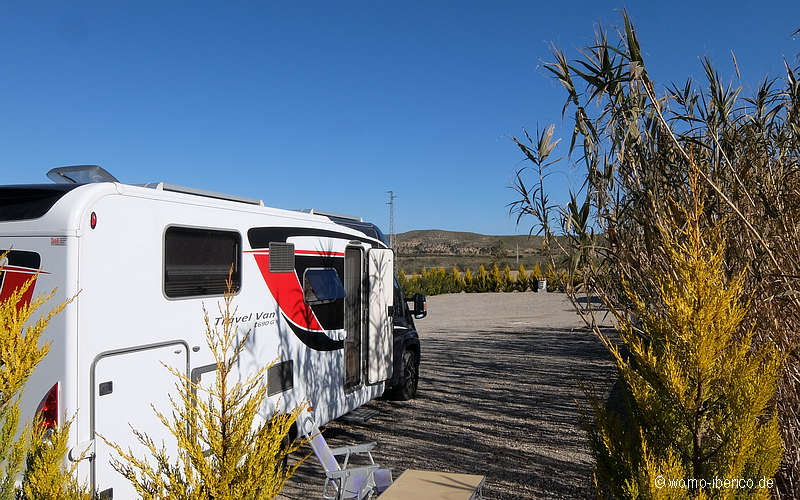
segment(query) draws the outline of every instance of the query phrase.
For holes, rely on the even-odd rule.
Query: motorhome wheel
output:
[[[416,395],[419,376],[419,358],[416,352],[406,349],[403,353],[402,363],[403,373],[399,384],[395,390],[396,399],[401,400],[408,400],[413,399]]]

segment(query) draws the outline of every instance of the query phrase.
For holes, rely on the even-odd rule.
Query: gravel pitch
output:
[[[428,298],[429,317],[417,321],[422,347],[418,398],[405,402],[377,400],[366,405],[380,413],[363,424],[332,422],[323,431],[330,447],[374,441],[379,443],[373,455],[377,463],[392,469],[395,476],[410,468],[485,475],[484,499],[583,498],[592,497],[592,465],[586,437],[580,425],[581,409],[588,403],[578,381],[604,394],[613,382],[613,367],[609,355],[584,325],[563,293],[493,293],[441,295]],[[324,475],[313,455],[302,465],[284,489],[281,499],[320,498]]]

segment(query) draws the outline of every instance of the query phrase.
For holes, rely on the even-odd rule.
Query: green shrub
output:
[[[747,96],[734,58],[735,77],[726,82],[706,57],[702,61],[703,79],[672,75],[665,85],[652,79],[645,60],[649,51],[643,48],[626,12],[619,30],[594,29],[595,38],[573,58],[555,47],[551,61],[543,64],[564,88],[564,114],[574,117],[569,150],[583,167],[583,192],[570,193],[570,202],[561,211],[570,272],[582,294],[603,296],[612,308],[622,311],[633,308],[622,281],[648,304],[659,304],[661,292],[654,279],[665,269],[654,248],[665,222],[681,217],[674,207],[692,204],[688,181],[695,172],[706,189],[701,227],[722,231],[726,245],[725,267],[728,279],[743,274],[744,289],[754,291],[741,332],[754,329],[753,348],[777,346],[789,356],[775,397],[786,453],[777,479],[780,498],[800,498],[800,358],[796,353],[800,340],[800,209],[800,71],[795,59],[785,59],[781,77],[747,78],[758,83]],[[537,174],[526,187],[517,171],[517,191],[522,197],[511,206],[520,215],[535,215],[534,230],[553,220],[545,207],[542,166],[555,163],[546,158],[557,143],[549,128],[543,134],[514,141]],[[736,496],[737,492],[719,492],[720,496]]]
[[[139,495],[145,499],[250,500],[274,499],[303,460],[290,466],[285,459],[300,448],[307,440],[288,441],[289,431],[306,407],[305,403],[287,412],[277,411],[264,420],[262,412],[267,395],[266,374],[271,364],[246,377],[238,377],[235,372],[240,354],[247,346],[252,330],[239,331],[234,320],[236,312],[233,302],[232,269],[227,282],[227,290],[219,310],[222,314],[222,325],[218,326],[209,321],[208,313],[203,306],[206,342],[216,364],[215,379],[211,386],[201,388],[182,371],[168,368],[176,382],[180,397],[170,399],[172,408],[167,412],[153,408],[159,419],[176,440],[179,452],[171,458],[164,447],[146,434],[132,429],[134,436],[147,449],[149,457],[139,456],[115,443],[110,443],[120,458],[112,458],[112,466],[133,485]]]
[[[471,271],[468,267],[464,274],[464,291],[470,293],[475,292],[475,281]]]
[[[625,405],[631,411],[623,413],[594,399],[596,428],[589,429],[592,452],[596,462],[596,479],[600,498],[665,498],[675,494],[684,498],[770,498],[770,488],[757,485],[772,478],[779,467],[783,451],[773,398],[783,359],[775,346],[753,347],[753,329],[739,329],[747,308],[742,292],[743,274],[728,279],[724,263],[725,245],[718,226],[706,231],[699,229],[702,204],[698,199],[694,211],[680,218],[690,222],[684,226],[672,220],[670,226],[663,228],[657,253],[665,267],[653,279],[659,291],[657,304],[646,301],[623,281],[624,292],[632,304],[637,324],[625,313],[615,312],[621,342],[627,350],[623,356],[617,343],[604,335],[600,338],[614,357],[624,389]],[[720,491],[719,487],[696,485],[666,493],[659,481],[683,481],[704,478],[738,479],[756,485]]]
[[[494,264],[489,274],[488,279],[488,285],[489,291],[496,292],[502,291],[504,285],[502,276],[499,269],[498,265]]]
[[[489,276],[484,266],[480,264],[478,272],[474,280],[475,285],[474,287],[474,291],[482,293],[490,291],[490,287]]]
[[[567,271],[553,269],[549,264],[547,270],[543,278],[547,281],[547,292],[565,292],[569,278]]]
[[[464,279],[456,266],[454,266],[452,270],[452,277],[451,284],[450,293],[459,293],[464,291],[465,286]]]
[[[518,271],[516,280],[515,287],[517,291],[524,292],[528,289],[529,285],[529,278],[525,268],[523,264],[520,264]]]
[[[543,276],[541,269],[540,263],[536,263],[532,271],[531,272],[531,281],[535,281],[541,279]]]
[[[420,293],[427,294],[428,283],[429,281],[427,268],[423,267],[420,273],[416,275],[412,278],[412,285],[411,289],[412,293]]]
[[[516,288],[516,282],[511,274],[510,266],[506,265],[503,271],[502,280],[502,292],[513,292]]]
[[[88,500],[90,496],[87,487],[78,483],[74,477],[77,461],[67,465],[65,458],[71,421],[67,421],[57,428],[51,430],[45,429],[38,417],[21,425],[19,403],[22,391],[27,381],[36,368],[49,352],[49,343],[40,344],[40,337],[54,316],[60,313],[72,299],[62,303],[32,321],[40,308],[54,296],[55,290],[46,295],[38,295],[26,304],[24,297],[37,280],[35,276],[10,294],[8,298],[0,302],[0,392],[0,500]],[[0,263],[6,255],[0,253]]]
[[[452,293],[452,278],[447,272],[444,267],[441,267],[436,270],[436,285],[439,293]]]
[[[403,269],[401,269],[397,275],[397,279],[403,293],[404,297],[408,297],[412,295],[411,284],[410,280],[408,278]]]
[[[462,274],[455,265],[450,272],[441,267],[428,269],[423,267],[420,274],[409,277],[402,269],[398,272],[397,279],[403,291],[404,296],[409,297],[416,293],[428,295],[434,295],[448,293],[462,293],[505,292],[535,290],[536,282],[533,278],[534,274],[526,272],[524,265],[520,265],[516,278],[512,275],[510,266],[506,265],[502,271],[496,263],[487,273],[485,266],[481,265],[476,275],[468,267]],[[567,271],[554,271],[550,267],[547,274],[553,281],[554,291],[563,291],[567,278]]]

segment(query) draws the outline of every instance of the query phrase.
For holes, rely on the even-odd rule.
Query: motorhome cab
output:
[[[0,280],[1,298],[35,275],[37,281],[26,297],[58,289],[50,306],[75,295],[75,300],[51,322],[42,339],[52,343],[50,352],[27,383],[22,401],[23,418],[30,418],[38,410],[53,425],[74,417],[70,436],[73,458],[88,450],[77,471],[101,498],[133,498],[133,490],[109,465],[111,450],[97,435],[124,445],[134,445],[129,425],[171,443],[149,405],[167,411],[174,380],[163,364],[180,370],[201,383],[213,380],[215,365],[206,343],[202,309],[204,303],[213,325],[222,318],[218,306],[232,265],[237,325],[253,332],[237,367],[244,374],[275,361],[268,373],[268,412],[310,401],[315,417],[322,425],[383,394],[388,384],[401,398],[414,397],[420,346],[410,316],[423,316],[423,297],[416,297],[415,308],[409,312],[401,295],[397,299],[393,277],[393,253],[375,226],[354,219],[270,208],[255,200],[162,184],[122,185],[99,167],[62,167],[47,174],[66,183],[0,187],[0,251],[9,250]],[[397,320],[393,330],[393,316],[411,321],[410,327]]]

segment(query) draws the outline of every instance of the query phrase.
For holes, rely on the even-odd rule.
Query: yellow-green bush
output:
[[[55,289],[47,295],[37,295],[28,305],[22,299],[35,281],[34,277],[10,294],[8,299],[0,302],[0,363],[0,500],[37,500],[42,499],[65,500],[89,500],[88,489],[77,482],[73,475],[76,463],[70,468],[64,466],[70,422],[63,423],[59,429],[47,430],[37,421],[24,423],[21,429],[19,401],[24,385],[37,366],[48,353],[50,347],[47,343],[40,345],[40,338],[52,318],[63,310],[70,301],[63,302],[31,323],[31,317],[54,295]]]
[[[551,188],[543,181],[558,162],[547,157],[558,142],[549,126],[543,133],[513,141],[529,164],[517,172],[514,189],[521,197],[510,205],[519,217],[534,217],[532,230],[545,231],[556,212],[561,215],[564,250],[582,296],[605,295],[616,309],[630,308],[620,280],[624,277],[637,294],[652,303],[660,292],[652,280],[661,271],[652,248],[658,236],[657,221],[676,218],[672,200],[689,207],[688,179],[696,168],[706,189],[704,228],[724,219],[728,276],[744,275],[744,288],[753,291],[746,321],[755,330],[754,345],[775,346],[788,355],[775,397],[786,453],[777,479],[780,498],[800,498],[800,358],[797,354],[800,341],[800,170],[800,67],[797,59],[772,50],[772,61],[782,65],[782,75],[740,75],[735,56],[727,71],[720,72],[707,57],[700,60],[700,79],[675,73],[658,82],[648,67],[648,49],[640,44],[639,33],[624,10],[615,29],[591,26],[592,40],[572,55],[553,46],[552,57],[542,65],[564,87],[564,113],[574,117],[568,151],[581,171],[582,190],[570,193],[570,201],[562,207],[542,203]],[[535,175],[524,182],[521,175],[526,168]],[[681,58],[695,58],[696,53],[682,53]],[[759,82],[748,89],[742,82]],[[764,46],[766,59],[771,49]]]
[[[138,494],[147,499],[244,500],[274,499],[302,461],[290,467],[283,459],[298,449],[302,441],[287,442],[287,436],[305,405],[285,413],[279,411],[262,423],[260,414],[268,392],[264,378],[268,365],[243,380],[234,380],[233,370],[237,365],[239,355],[246,346],[251,331],[238,332],[233,319],[236,313],[232,306],[231,277],[220,311],[222,323],[221,329],[210,322],[207,311],[203,308],[206,330],[206,342],[216,361],[215,382],[211,387],[202,387],[178,370],[170,369],[181,395],[169,413],[155,410],[159,418],[177,441],[178,457],[168,457],[166,450],[145,434],[134,431],[135,436],[148,451],[152,460],[139,456],[115,443],[110,443],[121,459],[112,460],[112,466],[133,484]]]
[[[517,274],[517,277],[515,283],[515,289],[518,291],[523,292],[527,290],[529,286],[529,277],[523,264],[520,264]]]
[[[510,268],[507,264],[504,268],[502,276],[502,292],[511,292],[515,290],[516,283],[511,274]]]
[[[725,243],[718,226],[704,232],[700,227],[702,205],[697,199],[694,212],[683,212],[684,225],[661,227],[658,253],[665,265],[662,273],[652,277],[659,291],[657,303],[648,303],[623,280],[624,291],[633,306],[632,315],[614,310],[623,349],[605,335],[600,337],[613,356],[620,374],[627,413],[593,400],[596,426],[589,429],[591,448],[596,461],[595,478],[601,498],[771,498],[771,489],[766,486],[780,466],[783,450],[773,398],[783,359],[774,345],[757,347],[753,343],[753,330],[739,328],[748,308],[742,289],[742,275],[727,278],[724,259]],[[745,481],[746,487],[720,488],[709,483],[714,479]]]
[[[397,275],[397,280],[399,285],[403,291],[405,296],[409,296],[410,287],[410,283],[408,278],[406,274],[401,268]]]
[[[452,270],[451,281],[449,293],[459,293],[463,291],[465,286],[464,279],[456,266],[454,266]]]
[[[476,292],[486,292],[490,291],[490,286],[489,275],[483,265],[480,264],[478,272],[474,280],[475,284],[474,288]]]
[[[520,265],[516,278],[512,274],[509,266],[505,266],[502,272],[496,264],[487,272],[485,266],[480,266],[478,271],[475,275],[468,267],[462,274],[455,265],[450,273],[442,267],[429,269],[423,268],[420,274],[408,277],[402,269],[398,272],[397,279],[406,297],[410,297],[416,293],[431,295],[446,293],[505,292],[533,290],[537,290],[536,273],[539,268],[538,263],[530,274],[526,272],[524,265]],[[551,281],[547,286],[550,291],[563,291],[568,278],[567,272],[562,270],[555,270],[548,265],[548,271],[544,277]]]
[[[541,269],[540,263],[536,263],[532,271],[531,272],[531,279],[534,280],[538,280],[542,278],[543,276]]]
[[[502,291],[504,286],[503,276],[502,275],[497,264],[494,264],[489,274],[489,291],[498,292]]]
[[[464,274],[464,291],[470,293],[475,291],[475,284],[473,275],[470,269],[468,267]]]
[[[564,292],[569,281],[569,277],[567,271],[557,270],[550,265],[548,265],[544,278],[547,282],[547,290],[551,292]]]

